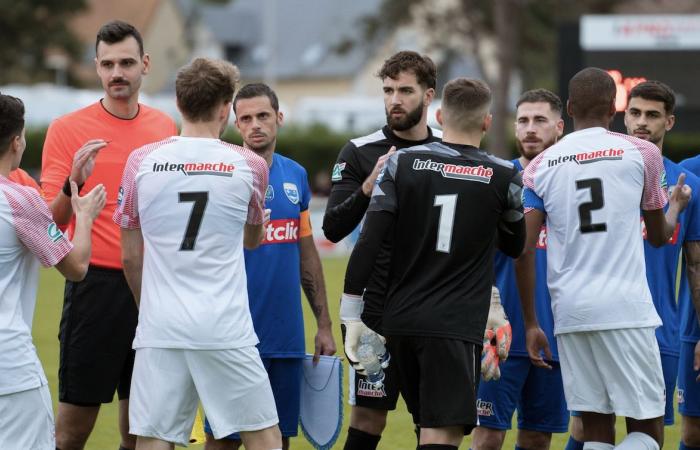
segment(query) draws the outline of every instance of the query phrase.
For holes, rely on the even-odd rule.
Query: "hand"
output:
[[[695,371],[699,371],[700,369],[700,342],[699,340],[696,344],[694,352],[694,365],[693,367]],[[696,378],[696,382],[700,382],[700,376],[699,374]]]
[[[330,326],[319,326],[315,339],[315,350],[313,358],[313,365],[315,366],[320,359],[320,355],[331,356],[336,353],[336,346]]]
[[[365,196],[370,197],[374,188],[374,186],[379,175],[384,167],[386,161],[390,156],[396,152],[396,147],[392,146],[389,151],[385,154],[379,157],[372,171],[362,185],[362,190]]]
[[[271,214],[271,209],[270,209],[265,208],[264,211],[262,226],[263,231],[260,238],[260,242],[261,244],[266,241],[265,240],[267,237],[267,228],[270,222]]]
[[[495,337],[492,330],[487,330],[484,337],[483,348],[481,360],[481,371],[482,377],[485,381],[496,380],[500,379],[499,358],[496,348],[493,346],[492,341]]]
[[[71,181],[71,202],[72,208],[78,218],[84,217],[93,222],[105,205],[106,201],[106,190],[102,184],[97,185],[89,192],[83,196],[79,196],[76,181]]]
[[[677,183],[671,191],[669,201],[670,205],[674,205],[677,207],[679,212],[683,211],[687,205],[691,197],[692,193],[692,188],[685,183],[686,176],[685,173],[681,173],[678,179]]]
[[[91,175],[94,168],[94,161],[99,151],[107,145],[107,141],[100,139],[87,141],[80,149],[78,149],[74,155],[70,178],[71,181],[75,181],[79,185],[84,184],[88,177]]]
[[[526,347],[532,364],[537,367],[551,369],[550,365],[546,363],[541,354],[541,350],[544,352],[546,359],[551,360],[552,356],[547,338],[542,329],[538,326],[526,328]]]
[[[357,355],[357,350],[361,336],[365,331],[370,329],[361,321],[361,314],[364,306],[364,302],[361,296],[342,294],[341,299],[340,311],[341,329],[345,354],[351,366],[355,369],[358,374],[365,374],[363,366],[359,362]]]
[[[494,286],[492,286],[491,301],[486,327],[485,333],[492,332],[492,339],[495,345],[495,349],[500,360],[503,361],[507,359],[512,341],[512,329],[501,303],[499,290]]]

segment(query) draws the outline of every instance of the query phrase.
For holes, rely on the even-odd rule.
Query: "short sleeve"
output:
[[[311,192],[308,180],[308,176],[306,171],[301,167],[301,174],[299,182],[301,189],[300,210],[304,211],[308,210],[311,197]]]
[[[524,170],[522,176],[523,187],[522,196],[522,201],[525,214],[532,210],[536,209],[546,213],[543,200],[536,191],[535,186],[535,178],[537,170],[543,158],[544,153],[541,153],[530,162]]]
[[[668,202],[666,175],[660,150],[655,145],[645,141],[642,141],[638,144],[638,148],[642,157],[644,166],[644,186],[641,206],[643,210],[651,210],[662,209]]]
[[[138,172],[138,168],[143,157],[139,151],[134,151],[129,157],[126,163],[118,193],[117,204],[113,217],[113,221],[122,228],[129,229],[136,229],[140,228],[140,219],[138,213],[138,195],[136,181],[136,177]]]
[[[508,189],[506,197],[506,204],[501,217],[501,221],[512,223],[517,222],[523,218],[523,192],[522,177],[518,170],[514,168],[514,172],[508,184]]]
[[[249,150],[244,150],[244,155],[248,164],[251,169],[253,180],[253,191],[248,206],[248,212],[246,222],[252,225],[257,225],[262,224],[264,217],[264,210],[265,194],[269,181],[269,169],[265,160]]]
[[[50,267],[56,265],[72,250],[73,246],[54,222],[48,207],[35,189],[23,187],[3,189],[12,211],[14,226],[19,239],[39,260],[44,267]]]
[[[51,123],[47,131],[42,153],[42,159],[41,182],[44,193],[48,202],[51,202],[58,194],[71,171],[74,154],[77,148],[70,148],[64,136],[64,127],[60,119]]]
[[[402,152],[396,152],[387,160],[383,169],[380,173],[375,184],[369,206],[367,211],[384,211],[392,213],[396,212],[398,208],[398,203],[396,183],[396,175],[398,164],[398,160]]]

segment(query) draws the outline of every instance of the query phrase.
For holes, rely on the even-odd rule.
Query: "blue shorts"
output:
[[[274,397],[279,419],[279,427],[283,437],[292,437],[297,436],[300,417],[301,386],[303,373],[303,358],[262,358],[263,364],[267,371]],[[237,432],[224,438],[231,440],[240,440],[240,436]],[[212,434],[209,424],[205,417],[204,429],[206,433]]]
[[[674,355],[660,354],[661,358],[662,368],[665,385],[666,401],[664,419],[664,425],[674,425],[673,393],[675,392],[676,382],[679,372],[679,357]],[[694,345],[692,345],[690,356],[690,367],[692,371],[694,349]],[[577,411],[572,411],[571,415],[579,418],[581,414]],[[679,378],[679,399],[682,393],[680,386],[681,382]],[[681,407],[679,401],[679,410],[682,411]],[[681,363],[682,359],[683,352],[681,352]],[[698,412],[697,416],[700,416],[700,412]],[[696,392],[700,393],[700,389]],[[698,399],[700,399],[699,394]]]
[[[569,414],[566,406],[559,362],[551,362],[552,369],[537,368],[532,365],[528,357],[512,356],[500,366],[501,378],[496,381],[480,381],[477,403],[479,418],[479,425],[488,428],[500,430],[510,430],[513,412],[517,409],[519,429],[551,433],[562,433],[568,431]]]
[[[685,416],[696,417],[700,417],[700,383],[696,379],[699,373],[693,369],[695,344],[688,342],[681,342],[681,350],[679,363],[678,382],[678,395],[679,413]]]

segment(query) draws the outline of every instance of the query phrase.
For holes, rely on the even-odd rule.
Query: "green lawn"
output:
[[[53,400],[57,401],[58,342],[57,337],[62,302],[63,280],[57,271],[53,270],[42,270],[36,315],[34,322],[34,339],[47,376],[50,384]],[[379,447],[380,450],[411,449],[415,448],[415,438],[411,419],[403,403],[400,403],[396,411],[390,414],[388,424]],[[102,407],[98,421],[86,448],[90,450],[116,450],[119,445],[119,434],[117,428],[117,402]],[[330,305],[331,317],[334,321],[336,343],[342,355],[340,331],[337,319],[338,300],[341,292],[346,259],[327,259],[323,261]],[[666,449],[674,449],[678,447],[680,427],[677,415],[676,425],[666,428]],[[313,348],[314,321],[306,303],[303,308],[307,323],[306,332],[307,349]],[[335,448],[342,448],[349,419],[349,407],[345,404],[343,430]],[[292,441],[292,447],[296,449],[313,449],[301,435]],[[552,446],[554,450],[563,448],[569,435],[555,435]],[[507,437],[504,449],[509,450],[513,448],[515,433],[511,432]],[[624,427],[622,420],[618,419],[618,442],[622,439]],[[460,449],[470,448],[467,439]],[[202,448],[199,444],[191,448]],[[347,398],[347,388],[344,393]]]

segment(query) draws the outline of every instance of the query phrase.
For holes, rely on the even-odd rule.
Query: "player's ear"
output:
[[[672,114],[667,116],[666,121],[665,129],[667,132],[671,130],[675,124],[675,115]]]
[[[442,109],[440,108],[439,107],[436,111],[436,119],[438,123],[441,127],[445,127],[443,125],[443,120]]]
[[[493,117],[491,113],[488,113],[485,117],[482,126],[482,132],[485,133],[490,129],[492,122]]]
[[[277,114],[277,124],[278,126],[282,126],[284,121],[284,116],[282,111],[278,111]]]
[[[150,55],[147,53],[145,53],[142,58],[143,67],[142,70],[142,75],[147,75],[150,69]]]
[[[573,118],[573,106],[569,100],[567,100],[566,107],[566,111],[569,116]]]
[[[564,128],[564,123],[563,119],[559,118],[556,124],[557,134],[557,138],[561,138],[562,134],[563,136]]]
[[[431,88],[428,88],[425,93],[424,98],[424,104],[425,106],[429,106],[432,102],[435,96],[435,89]]]

